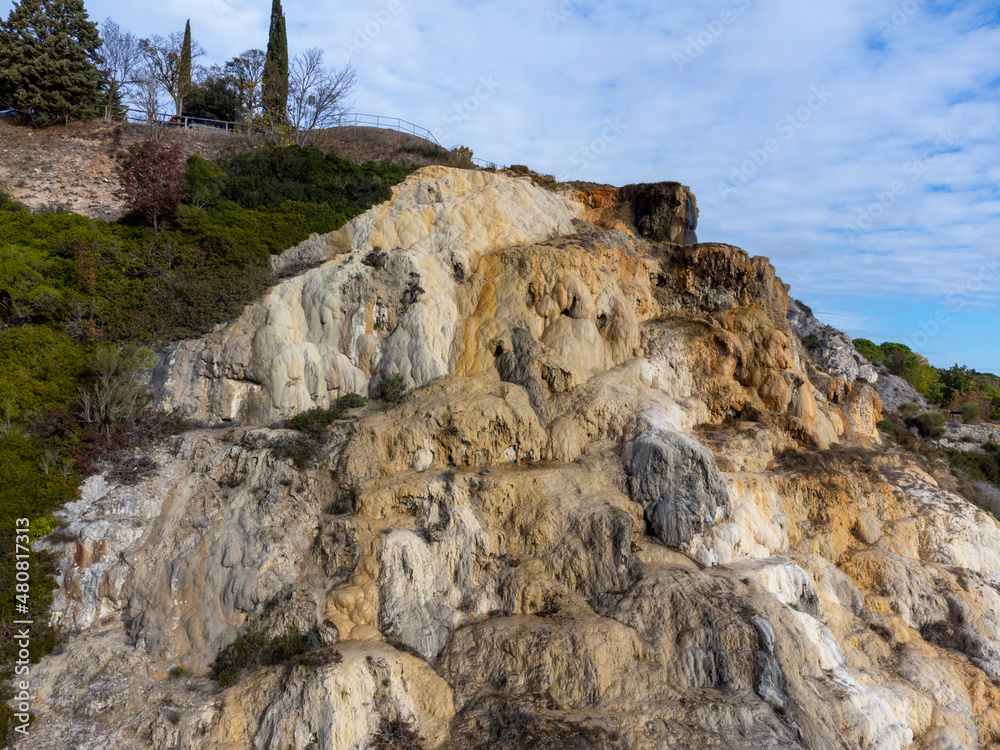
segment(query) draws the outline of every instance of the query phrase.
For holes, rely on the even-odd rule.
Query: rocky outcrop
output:
[[[1000,424],[983,422],[975,424],[963,424],[949,423],[945,425],[945,434],[931,441],[933,444],[952,449],[966,451],[982,451],[987,444],[1000,444]]]
[[[447,374],[454,339],[458,332],[458,287],[484,254],[503,248],[573,231],[573,220],[580,213],[568,201],[527,182],[489,173],[430,167],[420,170],[425,179],[412,179],[394,188],[393,200],[351,221],[328,240],[337,256],[332,262],[280,284],[223,331],[177,346],[154,378],[166,406],[207,424],[235,420],[250,424],[266,424],[314,406],[325,406],[342,393],[377,393],[382,378],[400,375],[408,387],[418,387]]]
[[[873,365],[857,351],[847,335],[820,322],[814,317],[810,308],[796,300],[791,300],[788,309],[788,318],[792,329],[800,339],[808,339],[810,356],[819,368],[834,377],[850,382],[861,380],[874,385],[886,411],[897,411],[902,404],[909,402],[916,403],[924,409],[928,408],[927,400],[902,378],[891,373],[881,365]]]
[[[698,210],[695,196],[687,187],[673,182],[630,185],[622,188],[575,183],[570,183],[572,198],[584,207],[586,219],[596,226],[656,242],[664,242],[682,245],[690,245],[698,243],[697,234]]]
[[[654,242],[667,242],[684,245],[692,245],[698,242],[696,233],[698,217],[698,210],[694,196],[688,189],[678,183],[665,182],[661,183],[631,185],[621,188],[620,196],[631,208],[631,223],[638,231],[639,236]]]
[[[366,749],[382,729],[411,725],[425,748],[629,748],[659,747],[876,749],[989,747],[1000,742],[1000,528],[994,519],[934,479],[912,456],[882,447],[876,428],[882,405],[872,385],[822,372],[808,362],[789,324],[787,291],[768,262],[727,245],[653,242],[583,220],[597,209],[519,178],[430,167],[398,186],[393,198],[324,240],[333,255],[317,268],[282,282],[236,321],[203,339],[179,344],[158,372],[163,403],[208,424],[157,449],[158,473],[132,488],[91,477],[79,502],[67,508],[64,538],[48,541],[63,563],[55,610],[68,635],[65,649],[36,665],[38,719],[24,747]],[[309,633],[308,648],[281,664],[251,669],[233,686],[218,690],[206,675],[213,657],[240,633],[280,634]],[[396,375],[410,388],[401,404],[374,400],[343,415],[317,440],[266,425],[352,390],[377,396],[382,379]]]

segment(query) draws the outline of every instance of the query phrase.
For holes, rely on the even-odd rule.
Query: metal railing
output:
[[[340,127],[357,126],[373,127],[397,130],[397,131],[411,134],[432,142],[440,147],[445,148],[433,133],[428,129],[400,118],[360,113],[348,113],[343,115],[339,123]],[[472,157],[471,161],[482,168],[491,169],[499,169],[506,168],[506,166],[476,157]]]
[[[360,113],[347,113],[341,117],[339,125],[343,127],[352,126],[359,126],[391,129],[415,135],[443,147],[431,131],[414,123],[398,118]]]
[[[130,124],[206,128],[210,128],[230,133],[245,132],[246,123],[222,121],[206,117],[191,117],[162,113],[152,113],[142,110],[126,108],[124,120]],[[336,127],[371,127],[394,130],[414,135],[432,142],[441,148],[445,148],[429,129],[400,118],[360,113],[347,113],[340,118]],[[489,169],[502,169],[508,166],[473,156],[471,161],[482,168]]]
[[[182,127],[211,128],[227,132],[238,132],[244,128],[243,124],[235,122],[223,121],[205,116],[191,117],[182,115],[170,114],[127,108],[123,119],[130,124],[142,125],[173,126]],[[112,119],[117,119],[113,115]]]

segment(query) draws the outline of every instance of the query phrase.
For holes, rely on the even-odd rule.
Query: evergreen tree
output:
[[[273,123],[285,120],[289,86],[289,64],[285,20],[280,0],[273,0],[269,35],[263,81],[263,108]]]
[[[3,106],[28,113],[34,123],[40,125],[96,115],[101,98],[102,76],[98,69],[100,40],[96,24],[89,20],[82,0],[23,0],[15,4],[6,21],[0,24],[0,102]]]
[[[183,108],[183,101],[185,97],[192,89],[192,77],[191,73],[192,55],[192,45],[190,20],[188,20],[185,28],[178,71],[177,96],[177,112],[179,115]]]

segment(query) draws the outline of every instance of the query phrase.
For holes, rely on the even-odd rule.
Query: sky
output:
[[[857,337],[906,343],[939,367],[959,363],[1000,374],[1000,64],[1000,5],[994,0],[838,0],[832,3],[797,0],[578,0],[337,0],[284,0],[290,53],[318,46],[332,68],[352,64],[357,72],[353,111],[403,118],[430,129],[444,146],[467,145],[478,156],[503,164],[520,163],[563,180],[578,179],[619,185],[670,180],[688,184],[699,199],[699,240],[729,243],[770,259],[793,296],[809,304],[820,319]],[[221,63],[246,49],[265,47],[271,0],[163,0],[157,3],[84,0],[93,21],[110,17],[141,37],[181,30],[190,17],[194,37],[207,51],[206,63]],[[0,0],[5,15],[11,0]]]

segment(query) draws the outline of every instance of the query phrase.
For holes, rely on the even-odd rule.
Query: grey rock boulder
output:
[[[911,402],[916,403],[923,409],[929,409],[926,399],[918,392],[904,379],[891,373],[883,367],[877,365],[878,379],[874,386],[882,401],[884,410],[888,412],[897,411],[903,403]]]
[[[681,548],[695,536],[713,526],[719,507],[728,509],[730,500],[726,483],[710,450],[690,436],[655,424],[625,446],[624,459],[631,499],[644,506],[649,533],[671,548]]]

